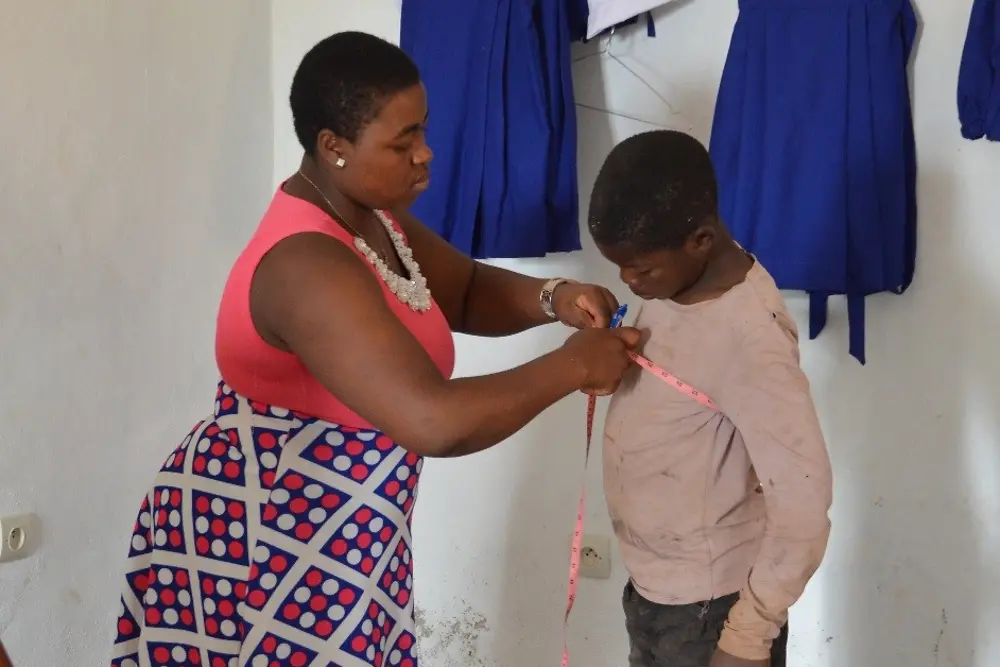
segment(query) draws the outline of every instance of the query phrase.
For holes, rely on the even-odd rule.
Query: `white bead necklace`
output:
[[[337,217],[354,235],[354,245],[362,255],[375,269],[388,288],[401,302],[418,312],[425,312],[431,308],[431,296],[426,279],[421,273],[420,268],[404,238],[395,228],[388,216],[381,209],[374,212],[386,230],[398,257],[410,277],[408,280],[393,271],[379,254],[375,252],[361,235],[336,208],[319,187],[300,170],[298,174],[313,187]]]

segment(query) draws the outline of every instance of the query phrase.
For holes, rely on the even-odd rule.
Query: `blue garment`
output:
[[[720,212],[738,241],[767,267],[781,289],[803,290],[810,294],[810,338],[815,338],[825,327],[828,295],[847,295],[851,354],[864,364],[864,296],[881,292],[903,293],[912,282],[916,250],[916,172],[914,140],[906,69],[916,32],[916,18],[907,0],[742,0],[720,87],[710,145],[719,180]]]
[[[566,0],[569,28],[570,41],[586,41],[587,25],[589,14],[589,4],[588,0]]]
[[[962,136],[973,141],[985,137],[991,141],[1000,141],[1000,8],[996,0],[974,0],[959,72],[957,100]]]
[[[401,46],[419,66],[428,94],[430,113],[427,137],[435,155],[432,187],[411,207],[415,215],[459,249],[477,258],[541,257],[549,253],[580,250],[576,153],[576,122],[571,73],[570,22],[580,20],[562,0],[405,0],[402,5]]]

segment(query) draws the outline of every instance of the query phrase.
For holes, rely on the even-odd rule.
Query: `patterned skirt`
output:
[[[214,416],[198,424],[168,458],[142,504],[132,534],[111,667],[416,667],[410,522],[422,460],[379,432],[348,428],[247,399],[220,382]]]

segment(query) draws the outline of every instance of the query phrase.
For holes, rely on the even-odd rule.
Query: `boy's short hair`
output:
[[[605,161],[597,177],[590,199],[588,227],[595,242],[607,246],[628,245],[640,251],[649,251],[679,248],[698,226],[717,214],[718,199],[715,173],[708,151],[697,139],[681,132],[670,130],[659,130],[634,135],[615,146]]]

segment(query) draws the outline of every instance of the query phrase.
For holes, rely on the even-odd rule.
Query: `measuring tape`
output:
[[[581,551],[585,506],[585,478],[581,483],[576,521],[572,540],[567,601],[564,622],[564,644],[561,667],[568,667],[569,660],[568,643],[568,620],[575,602],[581,561]],[[641,367],[665,383],[713,411],[719,411],[718,407],[708,396],[692,387],[642,356],[630,351],[627,355]],[[592,395],[588,397],[586,419],[586,442],[584,471],[586,471],[591,446],[596,405],[596,397]],[[621,305],[610,322],[611,329],[620,326],[627,311],[627,305]]]

